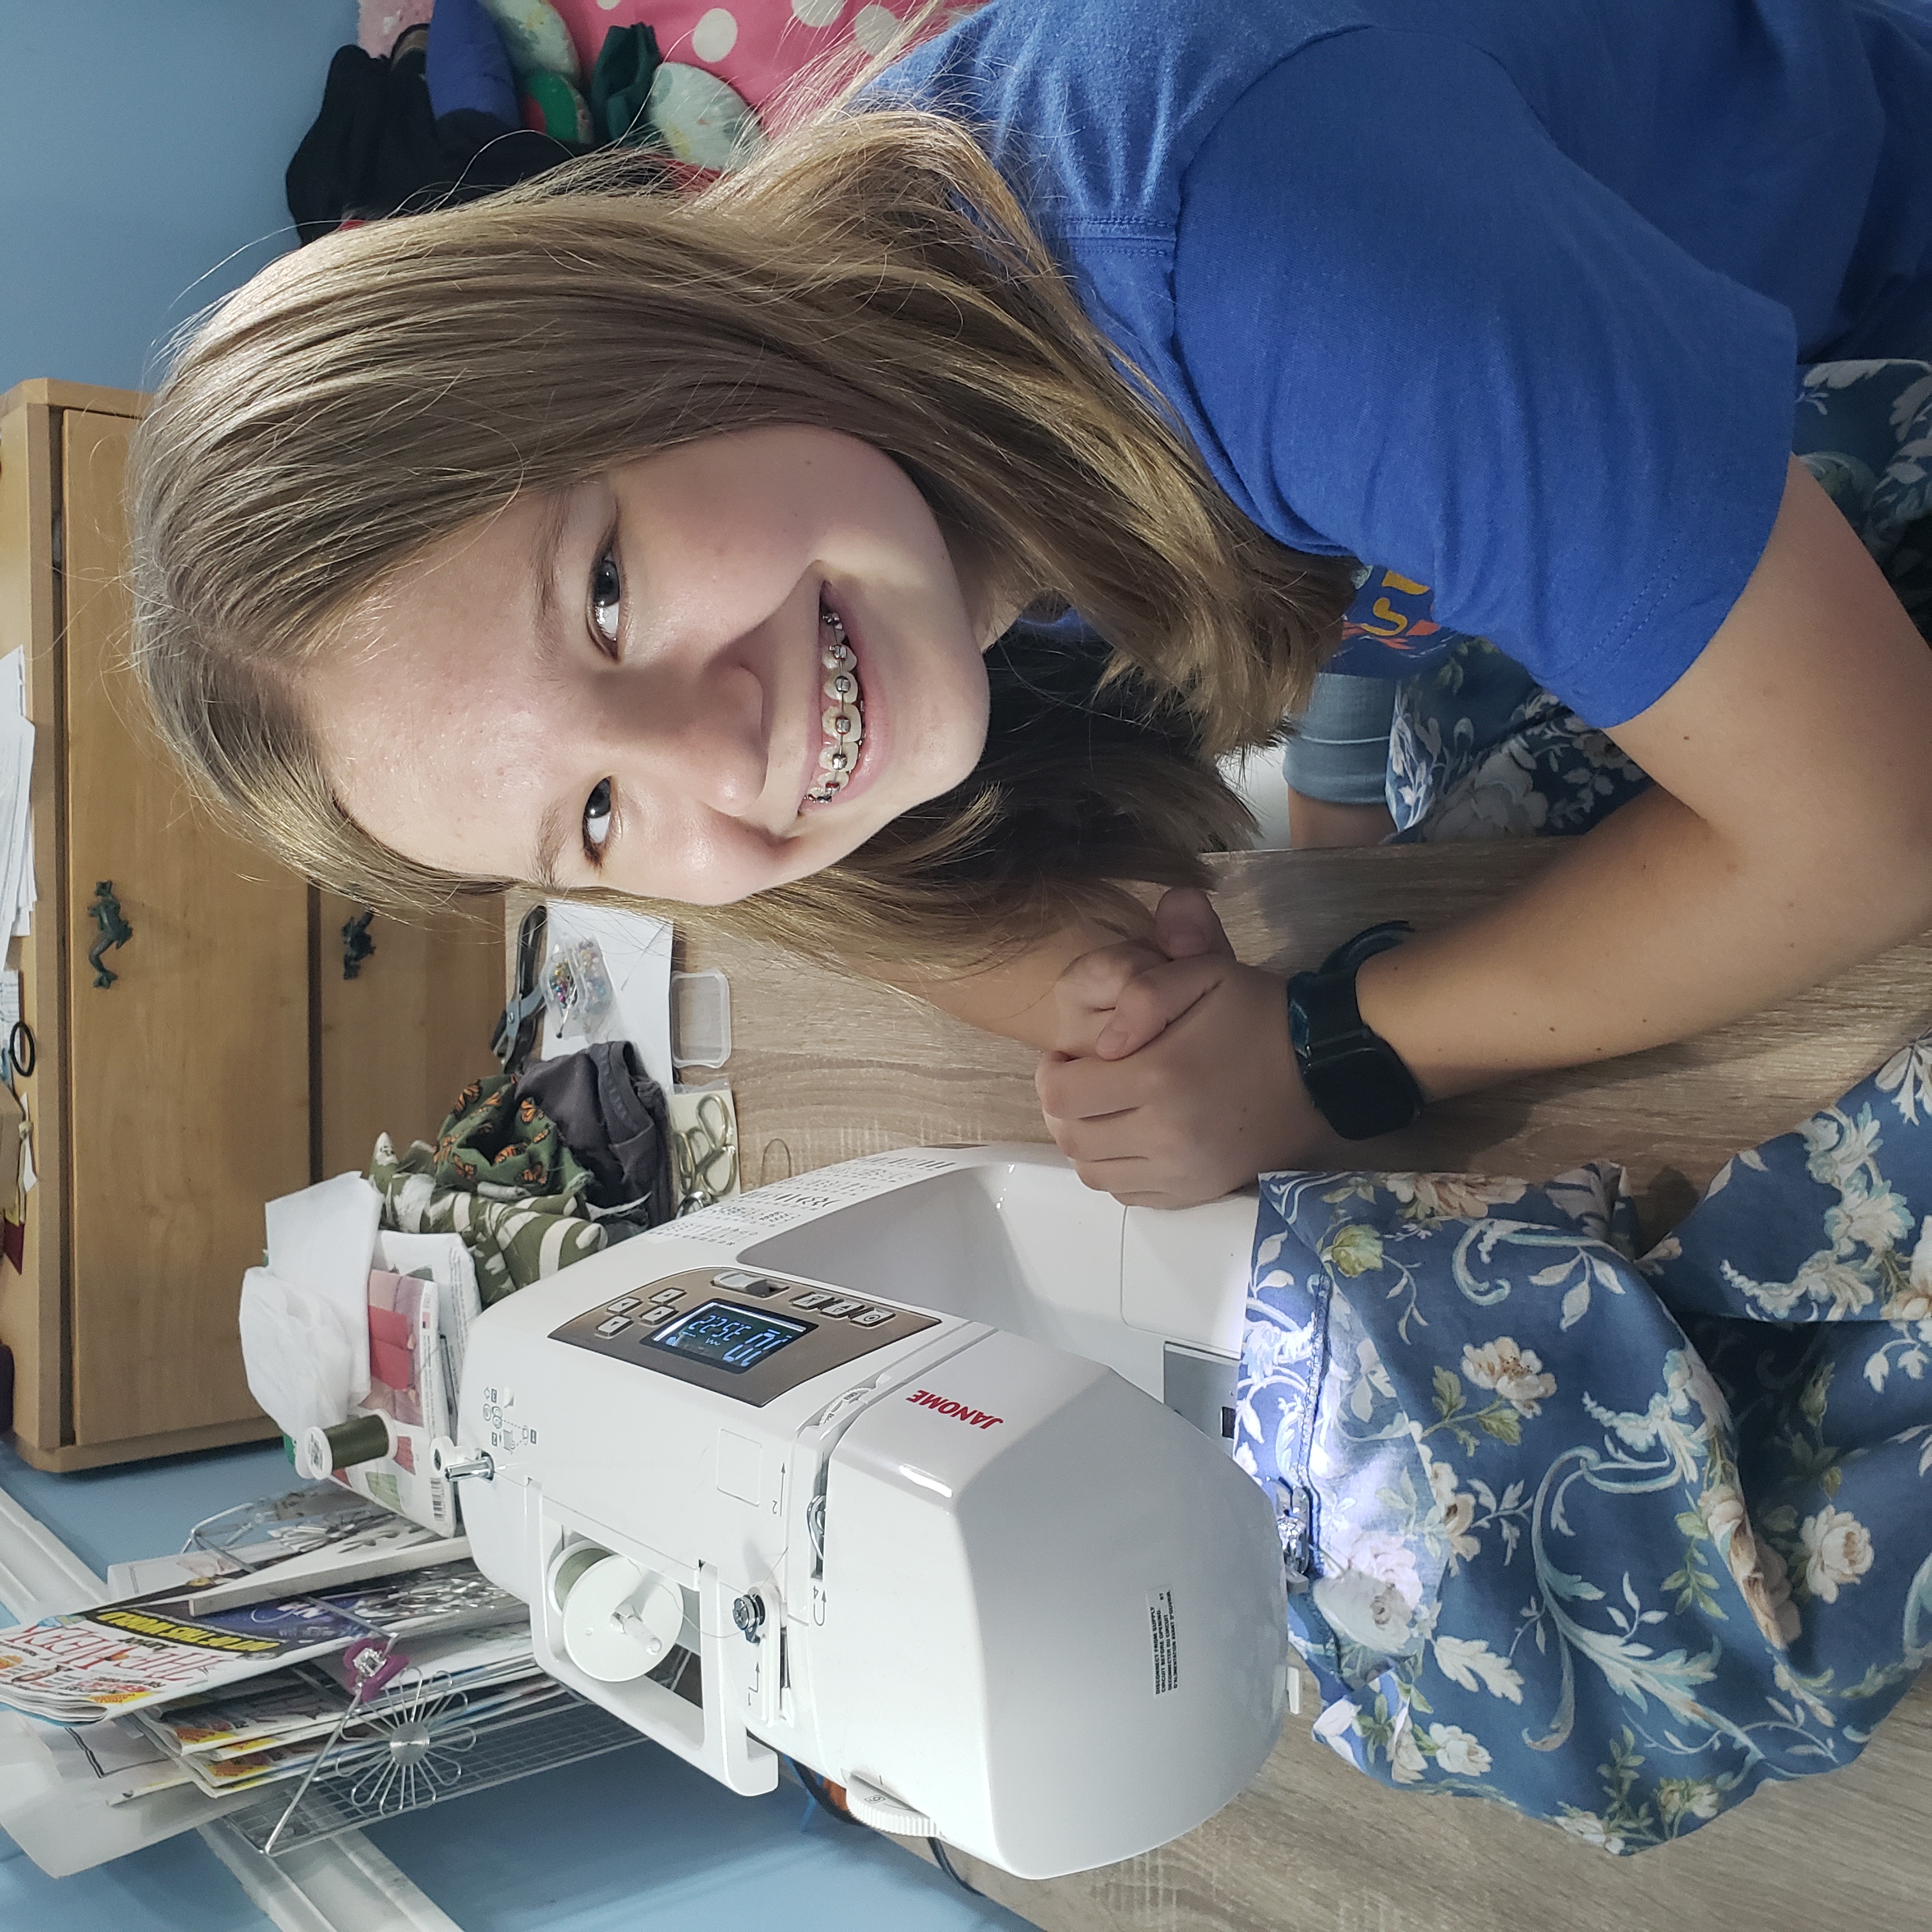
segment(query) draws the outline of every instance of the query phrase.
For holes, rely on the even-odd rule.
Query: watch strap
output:
[[[1410,1124],[1424,1109],[1424,1100],[1419,1084],[1394,1047],[1362,1021],[1357,996],[1356,976],[1364,961],[1397,944],[1413,928],[1406,921],[1388,921],[1360,932],[1330,954],[1317,970],[1292,976],[1287,988],[1290,1035],[1298,1070],[1313,1104],[1340,1135],[1351,1140],[1373,1138]]]

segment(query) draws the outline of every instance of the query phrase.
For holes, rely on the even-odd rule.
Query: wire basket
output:
[[[534,1709],[466,1721],[460,1694],[439,1695],[432,1679],[422,1696],[370,1720],[362,1736],[344,1739],[316,1770],[292,1809],[286,1790],[269,1789],[258,1803],[231,1814],[229,1820],[255,1848],[279,1856],[346,1832],[426,1808],[444,1798],[479,1790],[644,1742],[634,1729],[567,1689]]]

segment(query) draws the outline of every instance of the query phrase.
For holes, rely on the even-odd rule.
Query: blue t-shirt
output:
[[[1784,490],[1798,362],[1932,352],[1932,0],[994,0],[891,69],[880,87],[973,124],[1113,347],[1157,388],[1237,506],[1284,544],[1369,563],[1341,669],[1467,633],[1486,636],[1598,725],[1625,721],[1668,690],[1712,637],[1757,563]]]

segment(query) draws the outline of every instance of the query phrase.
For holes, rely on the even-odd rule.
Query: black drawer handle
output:
[[[95,898],[88,910],[98,928],[98,934],[88,950],[88,962],[95,970],[94,985],[98,988],[111,988],[119,976],[105,964],[103,956],[108,949],[123,946],[133,936],[133,929],[124,917],[110,880],[97,882]]]
[[[343,944],[343,979],[352,980],[358,976],[362,964],[372,956],[376,948],[368,932],[374,915],[373,908],[359,913],[345,922],[341,929]]]

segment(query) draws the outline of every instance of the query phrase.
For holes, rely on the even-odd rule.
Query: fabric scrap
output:
[[[1237,1408],[1236,1457],[1273,1495],[1289,1576],[1291,1634],[1322,1691],[1324,1739],[1388,1786],[1490,1797],[1614,1853],[1680,1838],[1773,1780],[1829,1770],[1852,1760],[1932,1652],[1932,1034],[1800,1126],[1726,1164],[1678,1230],[1637,1262],[1621,1169],[1594,1165],[1546,1184],[1417,1174],[1287,1174],[1264,1178]]]
[[[614,142],[656,146],[658,138],[645,113],[652,82],[662,61],[652,28],[642,23],[627,27],[613,27],[607,34],[592,70],[590,103],[595,138]]]
[[[601,1210],[627,1210],[652,1226],[670,1218],[672,1206],[667,1148],[667,1108],[664,1092],[644,1070],[634,1046],[628,1041],[600,1042],[580,1052],[538,1063],[521,1075],[514,1088],[518,1106],[530,1102],[552,1122],[572,1156],[589,1175],[588,1204]]]
[[[463,1239],[475,1263],[480,1301],[486,1307],[537,1280],[604,1248],[610,1239],[604,1226],[583,1216],[580,1196],[533,1196],[522,1198],[490,1198],[472,1190],[439,1185],[430,1171],[435,1150],[418,1142],[399,1157],[386,1133],[375,1143],[369,1178],[383,1196],[383,1226],[410,1234],[455,1234]]]

